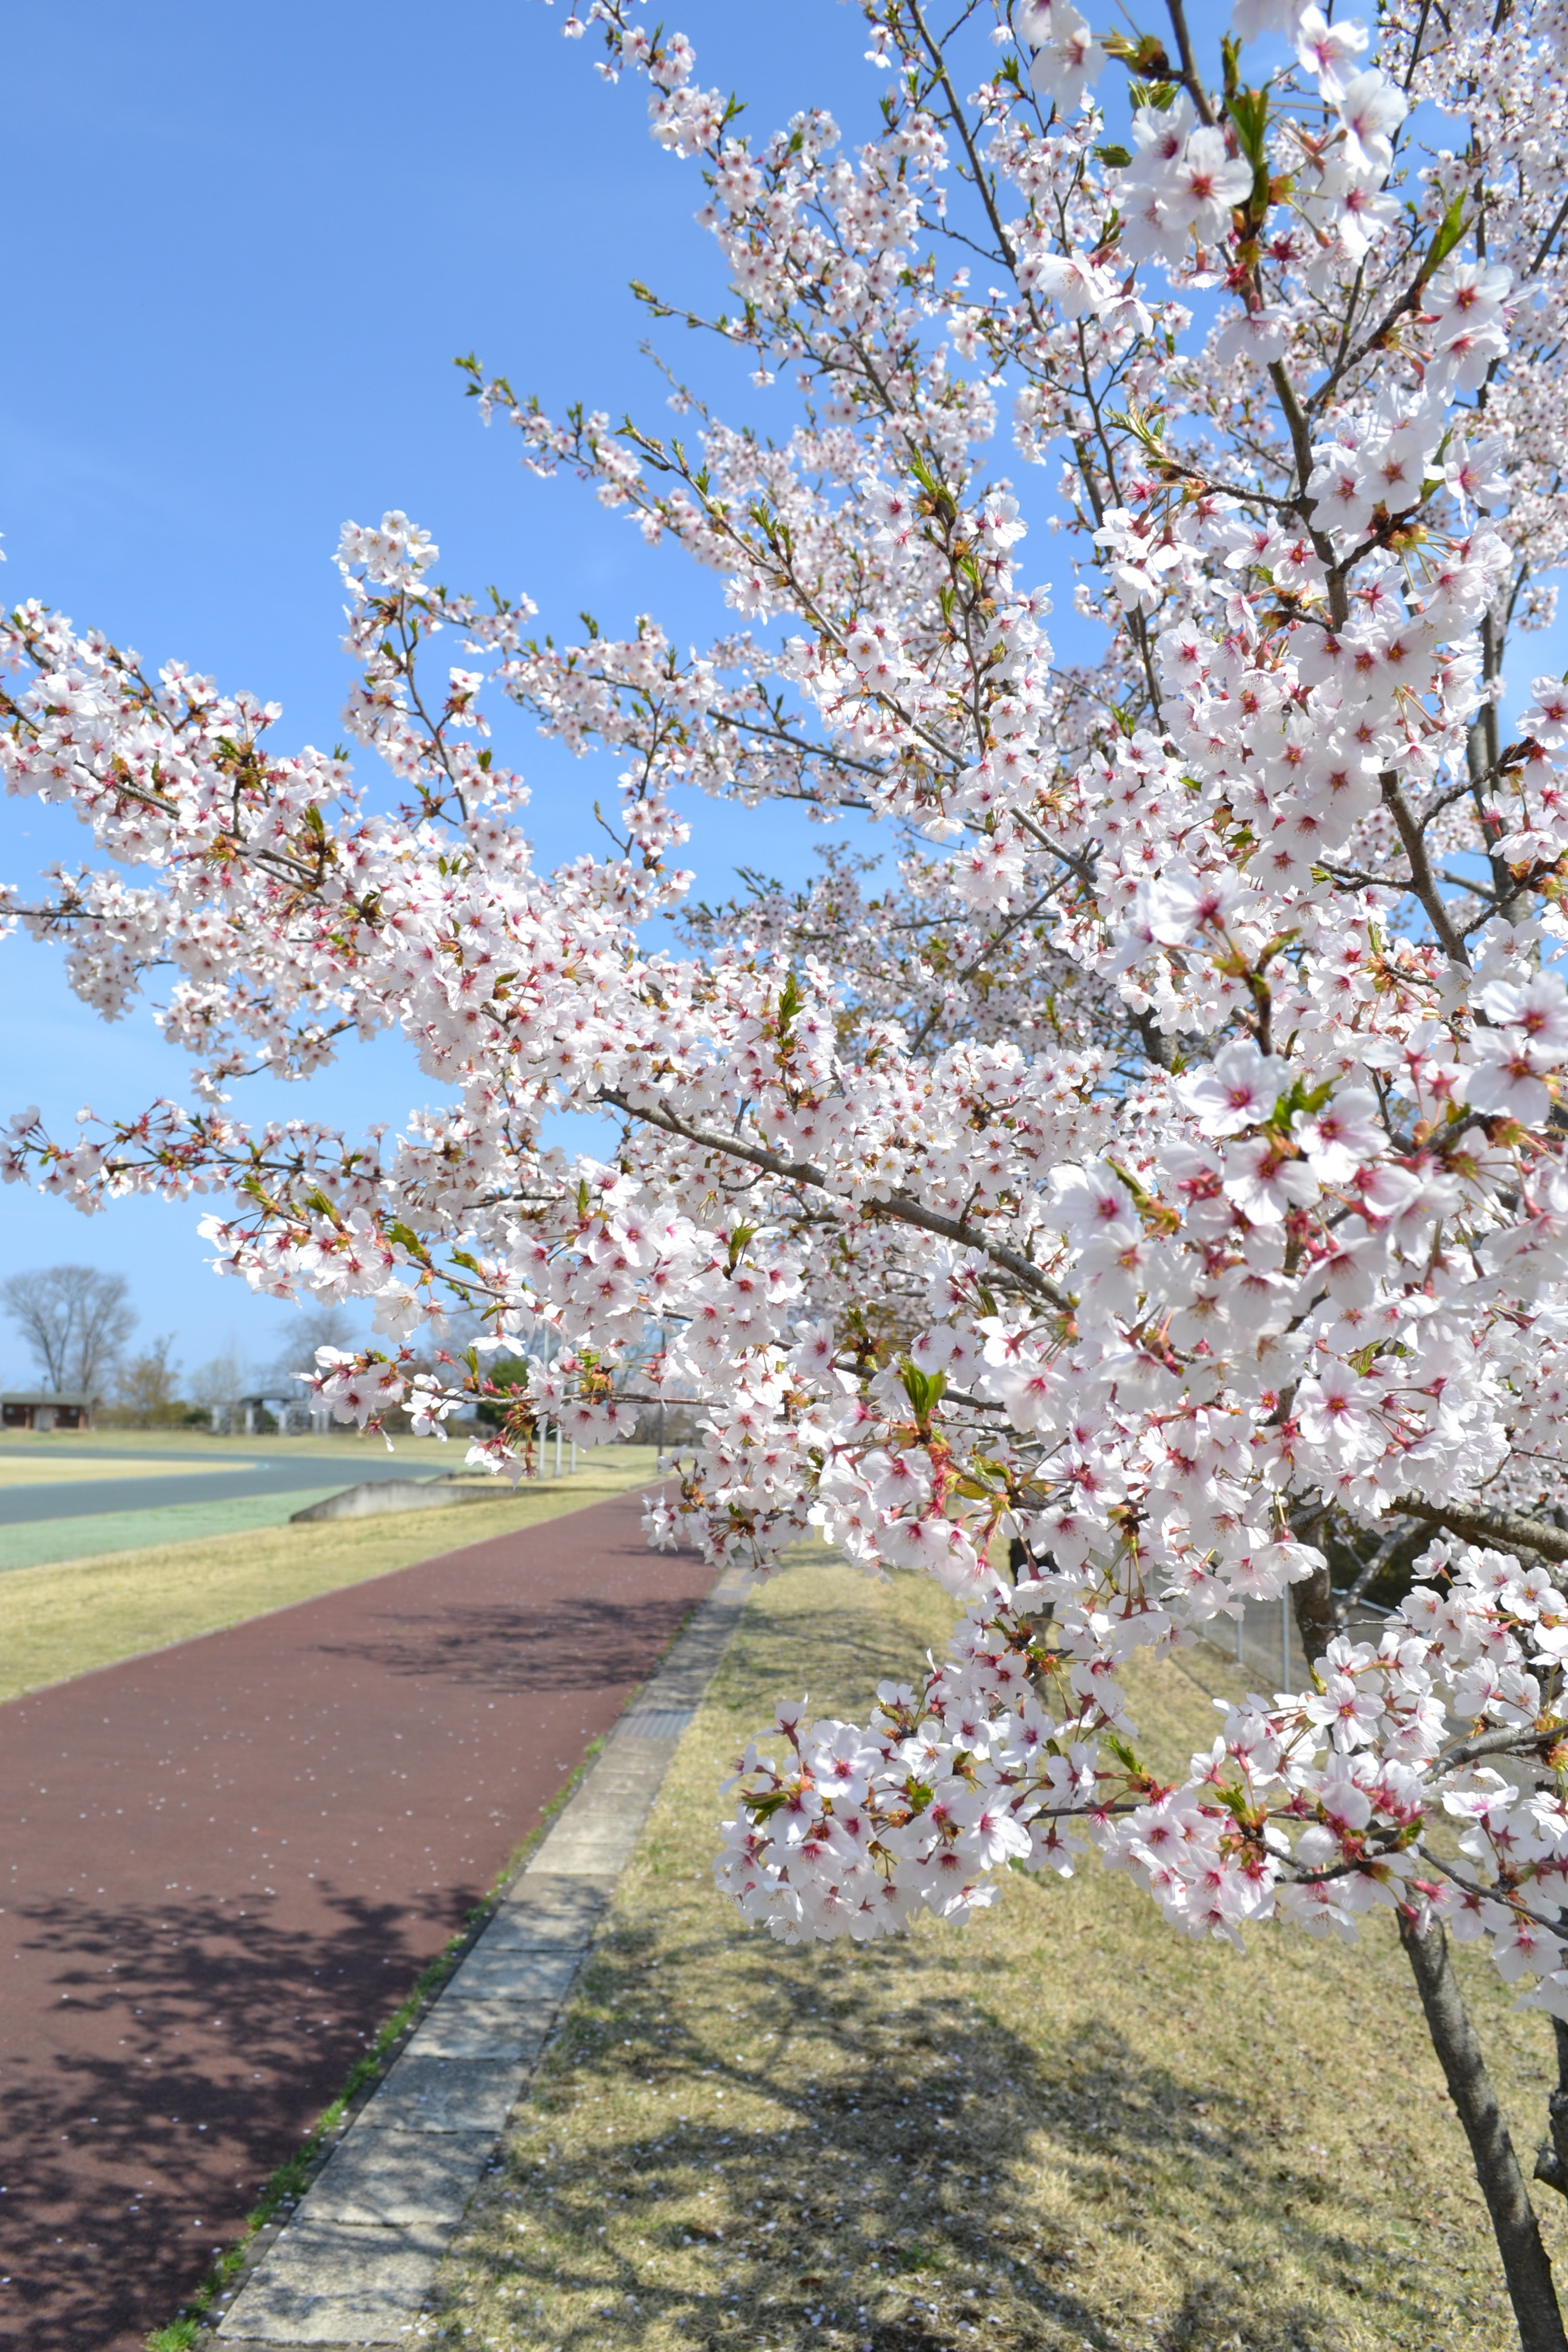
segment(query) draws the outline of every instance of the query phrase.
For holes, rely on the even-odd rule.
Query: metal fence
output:
[[[1255,1681],[1254,1686],[1269,1696],[1276,1690],[1300,1689],[1307,1681],[1307,1668],[1288,1590],[1276,1602],[1247,1602],[1232,1628],[1217,1620],[1208,1637],[1211,1644]],[[1390,1611],[1364,1599],[1351,1612],[1346,1630],[1353,1641],[1375,1641]]]

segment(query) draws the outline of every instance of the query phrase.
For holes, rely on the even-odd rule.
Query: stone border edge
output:
[[[677,1748],[734,1633],[754,1579],[734,1569],[720,1575],[625,1708],[528,1856],[486,1899],[455,1961],[322,2146],[319,2163],[298,2202],[250,2240],[243,2267],[214,2294],[193,2342],[254,2352],[346,2352],[413,2341],[448,2245],[491,2169],[513,2113],[527,2097]]]

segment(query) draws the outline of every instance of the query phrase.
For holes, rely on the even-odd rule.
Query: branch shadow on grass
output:
[[[738,2026],[691,2030],[652,1979],[653,1937],[622,1927],[594,1956],[566,2032],[450,2281],[447,2318],[548,2307],[538,2325],[560,2352],[629,2352],[652,2340],[760,2346],[841,2343],[878,2352],[1081,2352],[1083,2345],[1178,2352],[1333,2352],[1348,2339],[1322,2295],[1292,2285],[1290,2272],[1353,2295],[1365,2287],[1366,2250],[1314,2210],[1315,2182],[1255,2127],[1242,2095],[1228,2082],[1146,2063],[1108,2021],[1062,2053],[1059,2069],[971,2001],[952,2000],[949,1958],[920,1942],[800,1955],[769,1944],[683,1937],[678,1965],[689,1982],[721,1965],[730,2001],[779,2032],[765,2061],[736,2053]],[[1134,2249],[1151,2233],[1180,2262],[1180,2285],[1155,2311],[1128,2307],[1090,2252]],[[725,2091],[735,2122],[672,2118],[664,2127],[596,2128],[592,2146],[573,2150],[569,2116],[629,2095],[638,2116],[666,2084],[694,2111]],[[1455,2313],[1438,2281],[1406,2280],[1376,2311],[1379,2343],[1450,2341]],[[1072,2223],[1040,2221],[1037,2175],[1046,2162],[1066,2184]],[[815,2084],[798,2080],[789,2047],[796,2031],[829,2042]],[[692,2237],[694,2200],[716,2191],[722,2227]],[[739,2114],[760,2093],[775,2110],[768,2130],[745,2129]]]

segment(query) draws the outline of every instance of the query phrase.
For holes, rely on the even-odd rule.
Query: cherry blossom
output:
[[[1561,18],[1546,7],[1384,10],[1375,36],[1291,0],[1246,0],[1206,66],[1179,8],[1147,33],[1047,0],[937,36],[913,0],[873,0],[866,121],[848,133],[822,109],[757,134],[632,0],[594,0],[566,26],[645,88],[651,137],[702,182],[701,219],[736,293],[713,317],[645,290],[710,352],[719,393],[671,377],[674,427],[544,407],[471,359],[465,387],[538,474],[570,473],[647,543],[672,542],[712,578],[725,626],[685,649],[657,624],[538,635],[534,604],[440,587],[431,537],[400,511],[342,532],[356,756],[277,749],[279,711],[23,602],[3,625],[6,785],[73,809],[98,858],[5,902],[7,919],[63,944],[70,986],[109,1018],[146,992],[193,1066],[191,1096],[49,1135],[31,1110],[11,1121],[0,1166],[90,1211],[131,1192],[223,1194],[204,1226],[221,1269],[274,1296],[354,1295],[373,1304],[378,1344],[309,1375],[335,1415],[371,1429],[446,1428],[500,1349],[530,1355],[530,1381],[471,1458],[516,1475],[546,1419],[602,1442],[662,1397],[695,1409],[701,1431],[648,1509],[649,1535],[767,1571],[810,1533],[864,1573],[929,1573],[960,1606],[954,1641],[917,1689],[883,1688],[859,1726],[789,1703],[739,1766],[718,1874],[744,1915],[780,1937],[871,1937],[991,1901],[1009,1867],[1121,1870],[1183,1935],[1335,1934],[1395,1920],[1445,2061],[1458,2028],[1447,1937],[1473,1942],[1525,2001],[1568,2020],[1563,1428],[1568,1424],[1567,701],[1542,676],[1511,740],[1502,722],[1513,634],[1542,625],[1565,543]],[[1125,1671],[1291,1595],[1310,1666],[1302,1689],[1249,1696],[1174,1786],[1143,1762]],[[412,1041],[431,1103],[369,1138],[241,1115],[245,1075],[308,1076],[383,1028]],[[574,752],[611,751],[622,793],[599,843],[550,874],[530,854],[525,781],[493,757],[487,715],[505,698]],[[822,831],[817,879],[699,902],[684,865],[691,793],[800,806]],[[1528,2346],[1563,2343],[1527,2196],[1469,2071],[1461,2103]],[[1396,1559],[1416,1580],[1371,1641],[1348,1591]],[[614,1122],[601,1157],[548,1141],[563,1109]],[[834,830],[852,813],[887,846],[878,866]],[[1568,2120],[1540,2176],[1568,2192]],[[721,387],[737,360],[748,410],[726,423]]]

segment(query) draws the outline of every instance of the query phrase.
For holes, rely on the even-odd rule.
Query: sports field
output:
[[[289,1525],[291,1512],[392,1466],[397,1477],[428,1477],[462,1465],[462,1445],[412,1440],[389,1455],[384,1444],[350,1439],[257,1439],[248,1446],[175,1433],[113,1432],[27,1440],[28,1448],[47,1449],[47,1479],[0,1486],[0,1501],[13,1510],[33,1497],[41,1514],[0,1525],[0,1700],[400,1569],[454,1548],[533,1526],[649,1482],[655,1464],[649,1447],[610,1446],[582,1453],[578,1475],[475,1490],[475,1501],[364,1518]],[[267,1463],[274,1448],[282,1458],[281,1480],[271,1493],[145,1508],[99,1509],[106,1486],[127,1468],[189,1471],[192,1485],[215,1468],[229,1475],[251,1462]],[[7,1435],[0,1441],[0,1473],[28,1465],[33,1457]],[[40,1516],[63,1492],[80,1506],[65,1516]],[[295,1486],[301,1466],[311,1483]]]
[[[399,1438],[393,1451],[382,1440],[346,1429],[320,1437],[214,1438],[198,1431],[0,1433],[0,1572],[198,1540],[216,1540],[284,1524],[293,1513],[351,1485],[390,1479],[446,1479],[463,1472],[466,1441]],[[583,1474],[603,1484],[608,1454],[623,1466],[628,1449],[612,1448],[582,1456]],[[653,1456],[639,1448],[633,1475],[646,1475]],[[547,1475],[534,1490],[543,1494],[553,1483]]]

